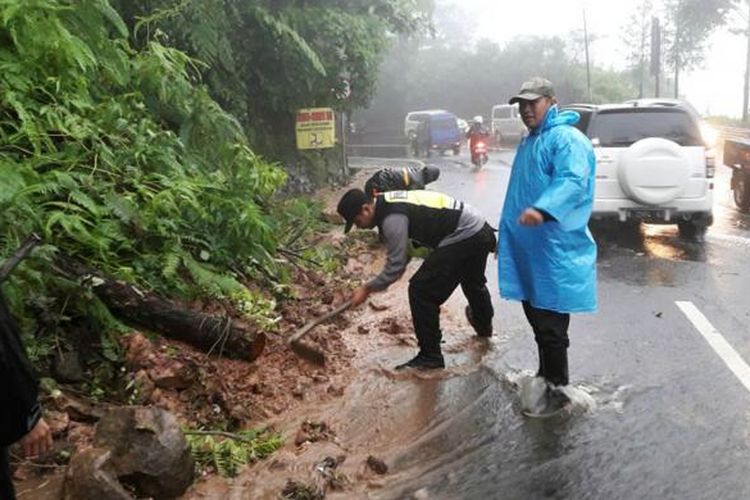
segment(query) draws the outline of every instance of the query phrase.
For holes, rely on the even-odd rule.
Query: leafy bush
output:
[[[96,315],[110,330],[117,326],[90,294],[82,294],[79,284],[56,272],[55,259],[62,255],[79,259],[108,274],[169,295],[209,295],[243,299],[252,298],[229,269],[250,264],[271,265],[277,244],[277,231],[266,207],[286,176],[281,169],[252,153],[240,124],[211,98],[199,80],[198,64],[183,53],[152,40],[138,50],[129,45],[127,27],[107,0],[6,0],[0,3],[0,179],[0,258],[8,256],[31,231],[43,234],[45,244],[15,272],[5,289],[12,307],[23,315],[25,331],[59,327],[60,319]],[[42,315],[32,308],[29,297],[47,297]]]

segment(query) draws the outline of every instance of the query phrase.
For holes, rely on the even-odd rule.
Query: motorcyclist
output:
[[[482,140],[486,141],[489,136],[489,132],[484,126],[483,121],[483,117],[480,115],[476,115],[473,119],[470,127],[466,134],[467,139],[469,143],[470,152],[474,150],[474,146],[476,142]]]

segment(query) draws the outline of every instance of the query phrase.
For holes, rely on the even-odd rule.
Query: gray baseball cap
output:
[[[553,97],[555,94],[552,83],[547,79],[539,77],[534,77],[523,83],[518,94],[514,96],[509,100],[509,104],[513,104],[521,100],[532,101],[542,97]]]

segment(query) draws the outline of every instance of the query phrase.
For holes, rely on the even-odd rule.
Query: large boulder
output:
[[[92,448],[77,454],[72,458],[66,472],[63,499],[68,500],[93,499],[122,500],[131,500],[135,499],[123,487],[120,483],[111,461],[112,454],[110,450],[98,448]]]
[[[164,410],[150,407],[121,407],[112,409],[103,416],[97,425],[94,441],[94,446],[111,450],[112,455],[110,460],[117,476],[121,482],[133,488],[139,497],[172,498],[180,495],[193,483],[194,465],[189,446],[174,415]]]

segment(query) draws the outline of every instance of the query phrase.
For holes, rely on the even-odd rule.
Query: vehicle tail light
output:
[[[706,164],[705,169],[706,167],[706,178],[713,178],[715,174],[715,155],[713,151],[707,151],[705,156]]]

